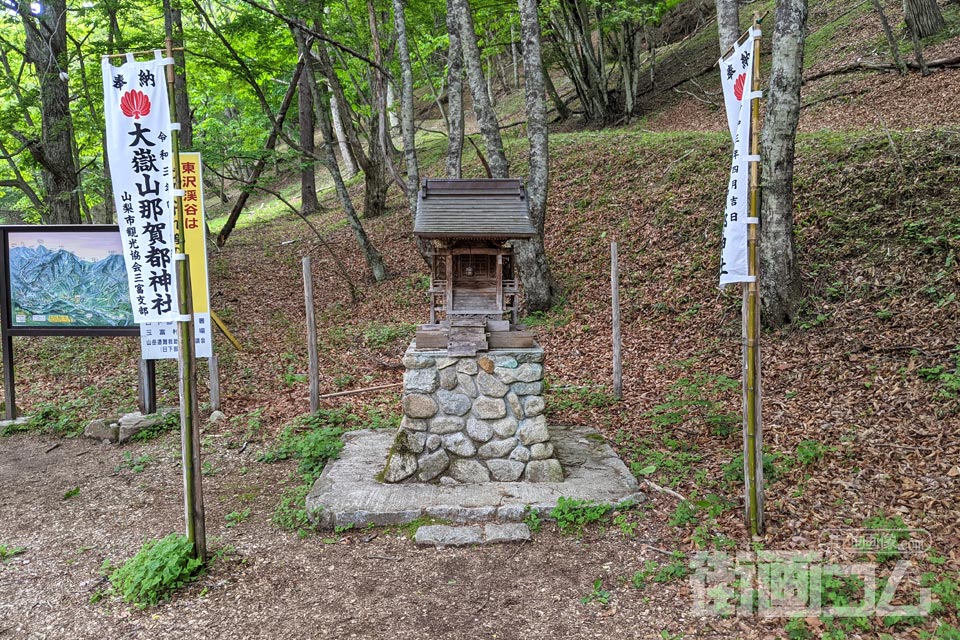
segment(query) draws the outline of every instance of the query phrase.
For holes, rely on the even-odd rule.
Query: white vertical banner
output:
[[[164,71],[164,65],[173,63],[157,51],[153,60],[138,63],[128,54],[126,63],[119,67],[112,66],[106,56],[102,60],[102,69],[107,146],[116,209],[121,235],[135,323],[175,321],[179,314],[174,258],[175,253],[173,207],[171,123]]]
[[[748,224],[754,224],[758,221],[749,218],[749,162],[759,162],[759,157],[750,157],[751,125],[751,100],[759,99],[760,95],[752,92],[754,40],[760,36],[759,30],[751,29],[747,38],[736,45],[730,55],[720,60],[721,78],[728,122],[733,142],[733,146],[727,194],[724,205],[724,216],[720,279],[721,288],[728,284],[754,281],[756,277],[749,274],[748,255]]]

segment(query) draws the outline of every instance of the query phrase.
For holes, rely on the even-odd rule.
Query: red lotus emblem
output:
[[[740,101],[742,100],[746,79],[746,73],[742,73],[736,78],[734,86],[734,93],[737,100]]]
[[[128,117],[132,117],[136,120],[143,116],[147,116],[150,112],[151,105],[148,96],[139,90],[132,90],[125,93],[122,97],[120,103],[121,112]]]

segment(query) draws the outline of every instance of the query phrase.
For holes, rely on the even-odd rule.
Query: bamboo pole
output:
[[[196,363],[194,345],[194,327],[192,319],[192,297],[189,268],[189,260],[185,254],[182,198],[174,197],[176,237],[176,253],[183,258],[175,261],[179,298],[178,347],[182,466],[184,477],[184,492],[186,531],[188,540],[192,543],[195,556],[205,563],[206,557],[206,542],[199,441],[198,406],[196,388]],[[172,131],[171,142],[172,146],[173,188],[179,190],[181,185],[178,132]],[[166,65],[166,78],[171,121],[177,121],[174,88],[174,65]],[[172,41],[166,38],[166,57],[172,57]]]
[[[758,224],[748,224],[748,256],[749,274],[754,276],[753,281],[746,283],[743,302],[744,397],[745,481],[747,514],[747,522],[751,535],[761,535],[764,529],[763,514],[763,483],[759,327],[760,321],[759,296],[759,276],[757,242]],[[751,218],[759,218],[760,212],[759,193],[759,162],[754,161],[750,163],[749,208]],[[750,99],[751,120],[750,155],[759,156],[759,99]],[[753,93],[759,91],[760,85],[759,70],[760,38],[755,38],[753,48],[753,59],[751,85]],[[756,13],[753,20],[758,25],[762,18]]]
[[[611,291],[612,301],[613,379],[613,394],[618,400],[622,398],[622,356],[620,310],[619,286],[618,251],[617,242],[613,241],[611,245]]]

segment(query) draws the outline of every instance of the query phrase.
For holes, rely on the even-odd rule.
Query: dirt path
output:
[[[628,580],[648,560],[664,562],[663,524],[654,515],[672,507],[667,504],[630,516],[638,525],[631,538],[614,526],[603,532],[592,528],[581,538],[557,533],[549,523],[534,535],[533,543],[466,549],[419,549],[397,529],[355,531],[331,538],[312,536],[304,539],[276,529],[269,520],[291,465],[257,463],[251,453],[239,454],[209,442],[204,453],[216,472],[204,478],[210,548],[230,550],[201,579],[158,607],[141,612],[111,596],[91,605],[91,596],[105,586],[98,569],[106,558],[117,561],[130,557],[145,540],[179,530],[182,523],[177,441],[171,436],[153,443],[108,447],[86,440],[58,440],[22,435],[0,439],[0,543],[26,550],[0,566],[0,637],[35,638],[438,638],[661,638],[661,630],[702,638],[754,635],[749,629],[723,631],[720,619],[710,620],[716,632],[689,614],[689,589],[685,580],[634,589]],[[599,577],[610,596],[609,605],[581,603]],[[250,507],[251,516],[233,528],[226,527],[225,513]],[[79,493],[65,500],[64,493],[77,487]],[[140,459],[142,472],[130,469]]]

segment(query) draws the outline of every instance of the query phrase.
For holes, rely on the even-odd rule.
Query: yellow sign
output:
[[[183,223],[185,253],[189,258],[195,340],[195,355],[199,358],[210,358],[213,353],[212,328],[210,310],[202,184],[201,161],[199,153],[180,153]],[[178,357],[177,323],[141,324],[141,342],[142,358],[153,360]]]
[[[180,152],[183,221],[185,252],[190,257],[190,271],[194,314],[207,314],[210,308],[209,301],[209,287],[207,269],[207,260],[203,203],[201,164],[200,153]]]

